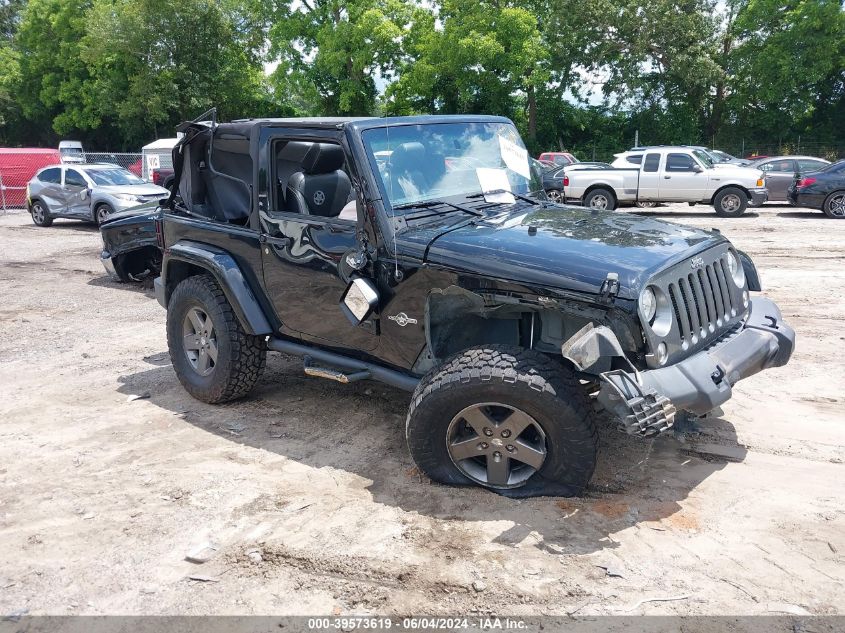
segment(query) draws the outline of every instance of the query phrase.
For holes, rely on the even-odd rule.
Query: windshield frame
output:
[[[542,183],[543,169],[539,168],[540,163],[529,154],[514,124],[506,119],[491,120],[467,118],[454,120],[421,120],[398,123],[387,122],[383,125],[368,125],[359,131],[360,142],[373,179],[388,217],[402,217],[416,212],[415,206],[428,206],[437,201],[443,201],[447,207],[451,205],[453,211],[457,210],[454,203],[475,203],[474,197],[479,197],[484,205],[481,185],[461,191],[446,191],[424,195],[417,199],[409,200],[399,198],[391,199],[385,175],[380,168],[380,163],[385,161],[384,153],[395,149],[386,150],[373,141],[372,136],[383,133],[386,137],[390,135],[391,130],[395,130],[397,138],[394,146],[415,141],[408,138],[408,128],[435,128],[439,126],[474,126],[511,128],[512,133],[506,139],[516,143],[526,153],[530,178],[525,179],[527,187],[523,190],[510,181],[514,196],[514,203],[486,202],[497,207],[503,204],[520,206],[520,195],[529,197],[539,203],[546,201],[545,194]],[[458,155],[450,152],[449,156],[443,156],[448,160],[480,160],[476,157],[468,154]],[[509,174],[518,174],[503,164],[498,168]],[[494,142],[495,135],[505,136],[496,131],[484,142]],[[425,136],[420,134],[421,140]]]
[[[698,160],[704,167],[709,169],[713,167],[715,163],[709,154],[703,150],[695,149],[691,150],[694,158]]]

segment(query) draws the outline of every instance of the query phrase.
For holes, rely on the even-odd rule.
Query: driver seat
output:
[[[314,143],[307,151],[302,161],[303,170],[292,174],[287,184],[285,206],[288,212],[334,218],[338,216],[349,198],[351,190],[351,182],[347,174],[342,170],[345,160],[343,149],[338,145],[323,143]]]

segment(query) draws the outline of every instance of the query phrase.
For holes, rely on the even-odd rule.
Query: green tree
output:
[[[297,107],[314,110],[326,115],[372,115],[376,109],[377,81],[378,77],[389,78],[399,54],[402,36],[414,10],[407,0],[288,0],[278,2],[274,11],[274,23],[270,31],[270,58],[279,63],[273,77],[278,95],[288,94]]]
[[[86,0],[30,0],[26,5],[15,40],[19,60],[20,76],[17,86],[17,102],[25,118],[41,127],[40,141],[53,140],[54,132],[62,134],[74,129],[90,127],[100,122],[98,116],[87,106],[83,91],[90,74],[80,55],[80,42],[85,33],[87,11],[91,4]]]
[[[530,140],[536,137],[537,119],[537,94],[550,78],[550,55],[534,13],[524,6],[511,2],[464,0],[443,0],[436,15],[442,26],[435,28],[435,14],[418,10],[405,42],[405,58],[400,67],[399,79],[387,88],[386,111],[393,113],[418,112],[463,112],[504,114],[524,122]]]
[[[845,92],[845,13],[841,0],[733,0],[730,4],[733,18],[727,26],[726,35],[732,43],[726,61],[727,83],[725,116],[734,128],[743,128],[748,135],[776,138],[783,134],[796,133],[816,127],[842,132],[845,115],[843,96]]]
[[[114,124],[125,142],[135,146],[153,137],[171,135],[176,123],[195,116],[213,106],[218,106],[222,117],[239,117],[249,114],[266,115],[271,113],[270,95],[264,83],[259,47],[264,22],[259,12],[246,6],[210,0],[183,0],[177,3],[160,0],[96,0],[89,16],[87,32],[81,43],[81,58],[89,69],[91,80],[82,96],[85,107],[93,113],[92,120],[83,122],[88,126]]]

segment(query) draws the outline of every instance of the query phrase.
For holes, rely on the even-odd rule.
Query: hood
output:
[[[764,177],[765,175],[763,171],[757,168],[727,163],[714,164],[714,168],[718,170],[721,177],[728,177],[738,179],[756,180]]]
[[[165,197],[170,195],[169,190],[157,185],[148,183],[141,185],[96,185],[95,190],[99,193],[103,193],[111,195],[123,194],[127,194],[146,197],[159,195]]]
[[[135,218],[139,216],[149,216],[154,217],[161,214],[156,201],[150,201],[130,208],[122,211],[115,212],[109,215],[106,223],[127,218]]]
[[[485,276],[549,288],[597,294],[609,273],[617,273],[620,281],[619,297],[631,299],[638,297],[641,287],[653,273],[726,240],[720,235],[655,219],[625,213],[592,211],[579,207],[549,206],[543,208],[519,211],[487,220],[481,219],[453,230],[434,227],[409,230],[400,237],[405,249],[422,251],[428,246],[426,262]]]

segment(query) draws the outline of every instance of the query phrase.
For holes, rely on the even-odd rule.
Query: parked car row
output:
[[[698,146],[640,146],[614,155],[613,163],[581,162],[571,154],[562,152],[548,152],[540,155],[539,162],[544,165],[543,186],[550,199],[559,202],[573,202],[599,209],[614,209],[620,206],[653,206],[665,202],[711,203],[718,215],[729,217],[741,216],[748,207],[757,207],[766,202],[788,202],[795,205],[822,209],[829,217],[842,217],[845,185],[827,160],[810,156],[775,156],[759,157],[754,160],[740,159],[723,152]]]

